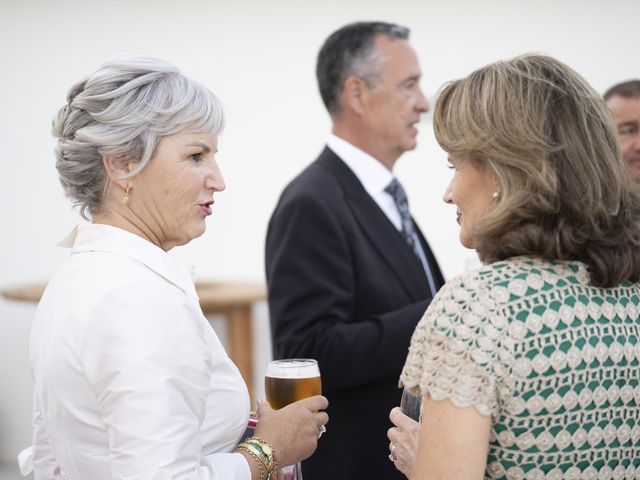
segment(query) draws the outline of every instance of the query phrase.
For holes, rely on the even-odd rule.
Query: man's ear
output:
[[[349,76],[345,81],[341,97],[343,105],[347,105],[348,108],[360,115],[364,114],[366,96],[368,89],[366,83],[362,78],[354,76]]]
[[[119,158],[114,156],[102,155],[102,159],[104,167],[110,182],[120,186],[123,190],[129,181],[127,176],[131,171],[133,167],[132,163],[127,159]]]

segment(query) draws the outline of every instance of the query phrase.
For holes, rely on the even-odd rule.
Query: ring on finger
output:
[[[389,460],[395,463],[395,462],[397,459],[397,458],[394,452],[396,445],[393,443],[391,443],[390,446],[390,453],[388,456]]]
[[[326,429],[325,425],[320,425],[319,429],[318,438],[319,439],[326,431]]]

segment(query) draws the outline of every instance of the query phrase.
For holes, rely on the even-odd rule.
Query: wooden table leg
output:
[[[251,312],[251,306],[233,308],[228,314],[229,354],[231,358],[237,366],[247,385],[251,399],[251,407],[255,408],[253,384],[253,354]]]

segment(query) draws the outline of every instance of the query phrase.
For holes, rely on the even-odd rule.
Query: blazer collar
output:
[[[129,257],[153,271],[182,290],[188,295],[198,300],[191,272],[185,267],[170,257],[168,253],[152,243],[134,234],[113,226],[98,224],[89,223],[78,225],[74,231],[59,246],[71,246],[72,254],[101,251],[113,253]]]
[[[356,176],[342,160],[329,148],[325,148],[318,159],[319,164],[328,169],[341,185],[344,193],[346,202],[352,210],[356,219],[374,247],[387,262],[401,284],[405,287],[411,298],[418,300],[424,298],[425,294],[429,289],[425,273],[418,259],[401,235],[366,191]]]

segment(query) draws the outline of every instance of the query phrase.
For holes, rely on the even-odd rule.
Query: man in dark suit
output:
[[[316,69],[321,95],[332,119],[333,127],[327,146],[316,160],[285,188],[271,219],[266,240],[266,263],[274,358],[309,357],[319,360],[324,393],[329,399],[330,423],[313,456],[303,463],[304,480],[404,479],[388,459],[388,412],[399,403],[398,378],[406,356],[411,334],[443,279],[435,259],[420,230],[409,215],[406,195],[391,170],[402,153],[416,148],[416,124],[429,105],[418,84],[421,74],[416,54],[408,42],[409,30],[403,27],[379,22],[349,24],[331,35],[320,50]]]

